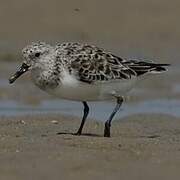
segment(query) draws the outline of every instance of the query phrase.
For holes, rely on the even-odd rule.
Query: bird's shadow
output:
[[[96,137],[104,137],[102,136],[97,134],[89,133],[83,133],[80,135],[75,134],[77,133],[63,132],[59,132],[55,134],[58,135],[68,135],[79,136],[83,136]]]

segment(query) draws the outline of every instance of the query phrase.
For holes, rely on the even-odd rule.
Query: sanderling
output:
[[[81,101],[84,106],[84,114],[79,128],[76,135],[81,135],[83,127],[89,112],[87,101],[96,101],[101,100],[116,99],[117,102],[115,107],[109,118],[105,123],[104,132],[104,137],[110,137],[110,132],[111,122],[116,113],[119,109],[123,101],[123,97],[127,91],[131,89],[138,80],[146,74],[166,71],[165,67],[170,64],[159,64],[150,62],[131,60],[125,60],[109,52],[107,52],[102,49],[92,45],[77,43],[67,43],[57,44],[56,46],[52,46],[43,42],[39,42],[26,46],[22,51],[24,61],[19,70],[8,80],[11,84],[20,76],[30,69],[32,81],[41,89],[57,97],[70,100]]]

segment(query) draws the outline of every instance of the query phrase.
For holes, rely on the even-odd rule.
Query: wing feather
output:
[[[121,58],[103,50],[95,46],[87,45],[88,44],[72,43],[63,43],[65,44],[61,44],[57,45],[57,49],[59,53],[60,58],[59,58],[67,67],[68,65],[69,72],[75,74],[76,78],[83,82],[92,83],[97,81],[101,81],[101,82],[118,79],[121,80],[126,79],[130,79],[134,76],[138,76],[152,71],[162,71],[166,69],[163,66],[167,65],[165,64],[158,64],[150,63],[142,61],[129,60],[125,60]]]
[[[70,66],[74,69],[74,73],[80,78],[78,79],[84,82],[92,83],[96,81],[105,81],[119,79],[129,79],[133,76],[137,76],[136,75],[135,71],[134,71],[127,66],[123,64],[123,59],[114,55],[94,46],[84,45],[84,47],[83,45],[79,51],[73,52],[73,50],[71,50],[71,55],[69,52],[68,55],[71,56],[71,62]]]

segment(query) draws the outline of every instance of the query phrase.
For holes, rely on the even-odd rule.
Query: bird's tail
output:
[[[160,73],[164,71],[167,71],[166,67],[170,65],[171,64],[159,64],[146,62],[140,61],[138,62],[134,62],[128,65],[130,68],[134,70],[137,74],[137,76],[142,75],[146,73]]]

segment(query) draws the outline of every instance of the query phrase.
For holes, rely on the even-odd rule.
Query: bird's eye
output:
[[[39,57],[40,55],[40,53],[38,51],[36,54],[35,52],[35,57]]]

